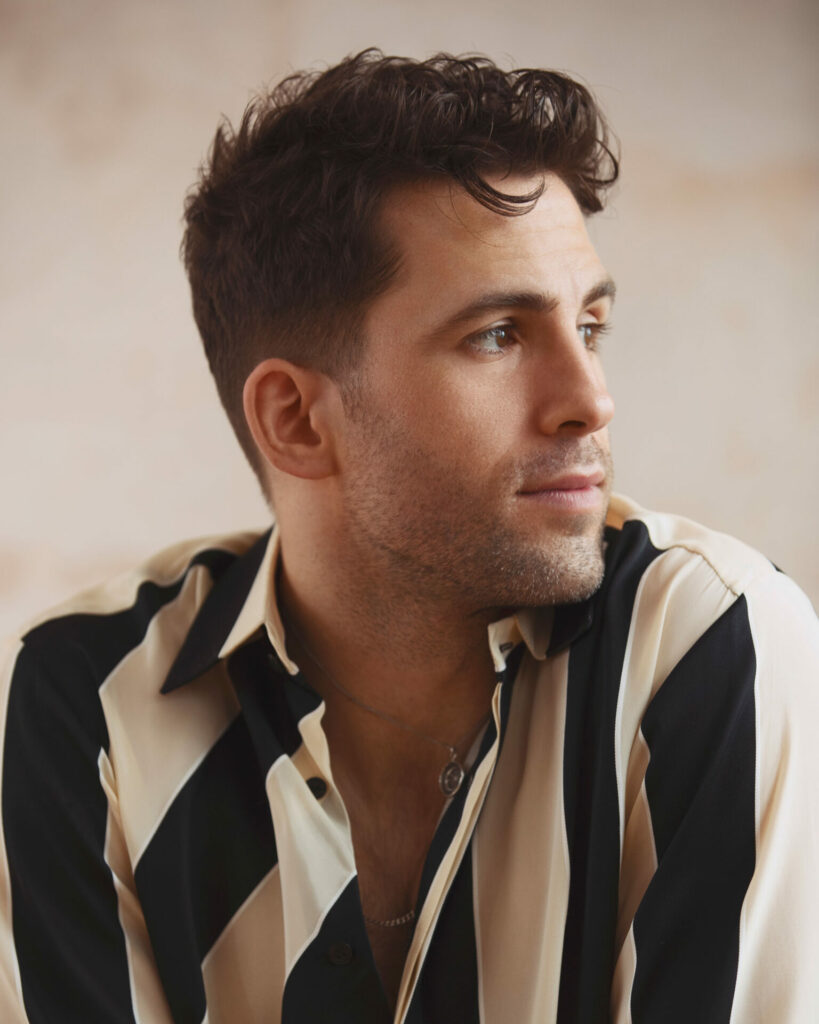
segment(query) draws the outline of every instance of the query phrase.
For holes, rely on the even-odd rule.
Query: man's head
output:
[[[611,285],[586,235],[583,215],[597,211],[617,172],[603,120],[587,90],[563,76],[545,71],[502,71],[485,59],[439,56],[423,63],[386,57],[370,50],[319,75],[296,75],[250,107],[237,133],[221,127],[198,190],[188,199],[184,249],[197,319],[217,386],[238,437],[263,482],[333,479],[328,495],[350,545],[381,556],[408,580],[462,595],[483,574],[488,584],[468,596],[472,607],[567,600],[592,590],[600,578],[600,533],[609,465],[605,426],[612,413],[592,345],[609,311]],[[564,478],[602,469],[606,479],[585,489]]]
[[[364,345],[361,325],[369,302],[387,288],[402,259],[401,240],[383,231],[380,215],[393,188],[434,178],[457,184],[488,208],[510,217],[528,210],[540,187],[525,195],[492,186],[488,177],[553,171],[567,184],[584,214],[601,210],[603,192],[617,177],[617,163],[608,147],[606,125],[586,88],[560,74],[536,70],[503,71],[485,58],[458,59],[444,54],[423,62],[387,57],[370,49],[322,73],[297,73],[250,104],[237,131],[224,124],[219,128],[198,186],[187,199],[183,253],[192,288],[194,312],[219,394],[242,447],[258,473],[261,463],[242,411],[242,386],[256,363],[276,355],[344,381],[361,361]]]

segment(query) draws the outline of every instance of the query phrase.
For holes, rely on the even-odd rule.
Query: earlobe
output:
[[[333,384],[325,375],[278,358],[271,358],[257,365],[246,380],[243,393],[244,412],[250,430],[262,457],[276,470],[306,479],[318,479],[332,474],[335,470],[328,407]]]

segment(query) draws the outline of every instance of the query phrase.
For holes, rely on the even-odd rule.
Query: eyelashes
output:
[[[481,355],[502,356],[511,347],[519,343],[521,339],[518,330],[513,323],[502,323],[493,326],[477,333],[467,339],[466,344],[474,351]],[[583,338],[584,344],[589,352],[598,352],[603,336],[611,330],[612,325],[610,321],[604,322],[591,322],[578,325],[577,329]]]
[[[517,340],[514,326],[510,324],[499,324],[482,331],[468,339],[468,344],[475,350],[483,354],[500,354]]]
[[[578,330],[588,332],[585,336],[585,342],[588,350],[594,352],[598,351],[600,344],[604,335],[610,331],[612,326],[610,321],[604,322],[596,322],[579,325]]]

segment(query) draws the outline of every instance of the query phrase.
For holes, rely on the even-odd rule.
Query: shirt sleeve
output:
[[[785,575],[771,571],[756,578],[675,665],[647,707],[630,757],[629,772],[643,776],[625,822],[620,903],[637,909],[620,928],[625,937],[619,952],[612,997],[612,1019],[618,1024],[696,1022],[706,1024],[802,1024],[819,1019],[819,929],[815,926],[819,899],[819,726],[819,626],[809,601]]]
[[[12,654],[0,685],[0,719],[2,742],[2,845],[0,849],[0,1018],[5,1022],[103,1021],[112,1024],[137,1020],[137,982],[141,977],[154,995],[159,989],[119,822],[115,783],[108,756],[108,737],[95,680],[81,652],[68,649],[41,656],[23,642]],[[151,1015],[140,1019],[169,1020],[160,996]]]
[[[809,601],[787,577],[778,575],[749,594],[749,618],[757,660],[755,692],[757,711],[755,834],[756,838],[756,867],[742,908],[738,966],[732,1021],[755,1024],[773,1020],[788,1024],[819,1020],[819,816],[819,624]]]

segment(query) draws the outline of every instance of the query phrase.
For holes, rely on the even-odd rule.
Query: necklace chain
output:
[[[439,775],[438,784],[443,794],[448,797],[452,796],[459,790],[465,776],[465,771],[458,753],[458,747],[477,732],[489,717],[489,711],[453,745],[428,734],[387,712],[380,711],[358,697],[341,684],[313,652],[290,621],[289,626],[305,653],[331,684],[336,689],[352,703],[371,714],[401,729],[442,747],[449,752],[450,759],[443,767]],[[405,914],[392,921],[404,923]],[[372,923],[393,926],[380,921],[373,921]]]
[[[415,917],[415,910],[412,909],[402,915],[391,919],[377,919],[364,915],[364,920],[370,924],[382,927],[397,927],[411,922]]]

